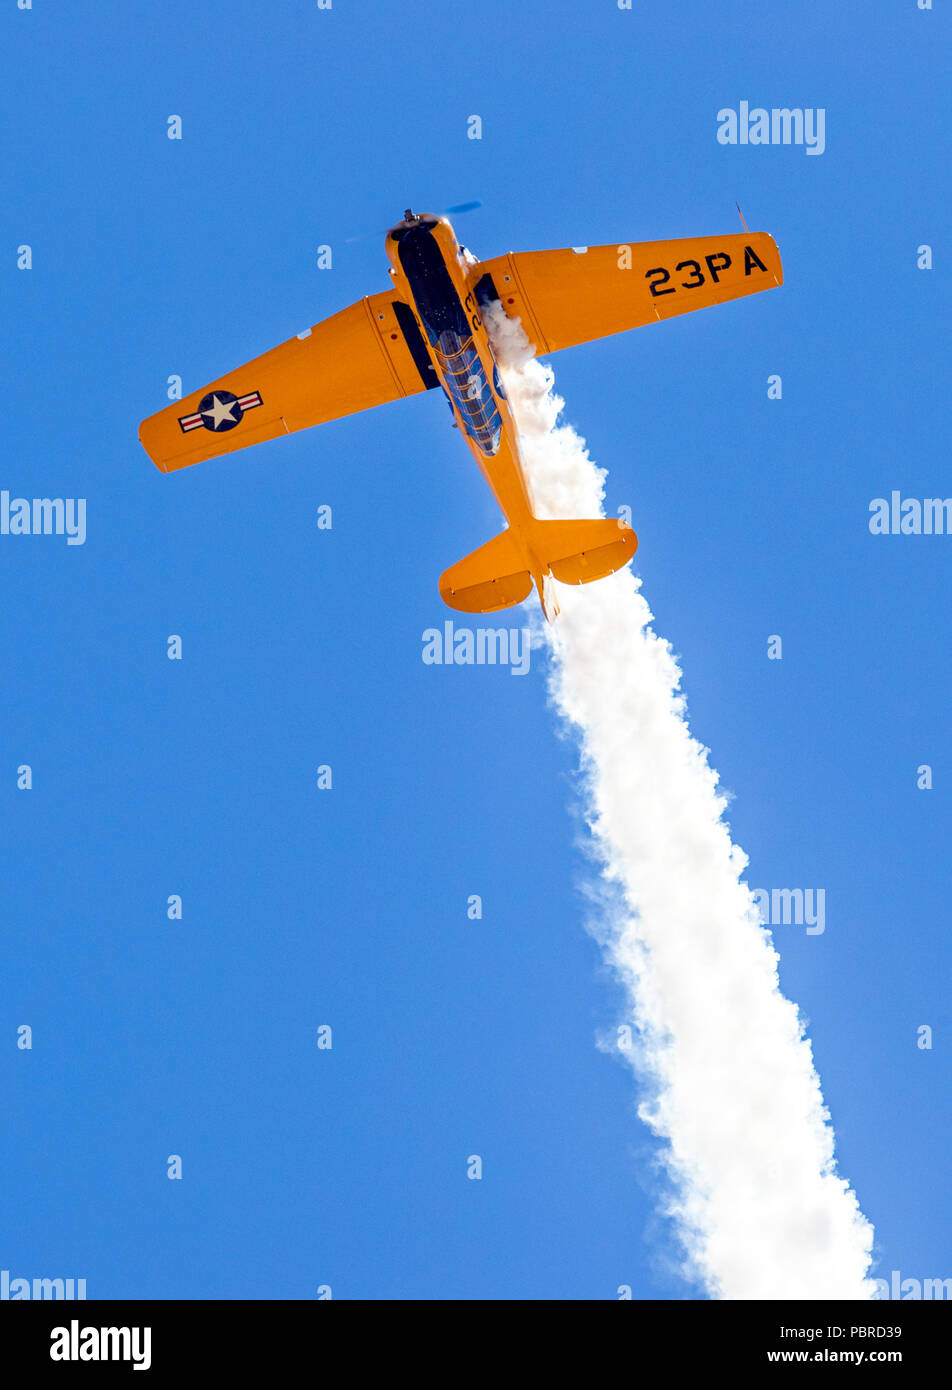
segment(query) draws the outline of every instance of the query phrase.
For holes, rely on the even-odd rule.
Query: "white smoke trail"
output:
[[[562,615],[547,633],[552,655],[551,698],[580,741],[588,820],[604,876],[625,902],[603,934],[608,960],[625,986],[639,1048],[628,1056],[651,1095],[638,1112],[663,1143],[671,1190],[666,1202],[685,1249],[684,1273],[720,1299],[851,1299],[871,1297],[876,1284],[867,1277],[873,1234],[849,1185],[835,1171],[833,1131],[798,1010],[779,990],[776,953],[742,876],[748,862],[722,818],[726,803],[706,752],[689,733],[677,664],[669,645],[651,630],[652,615],[630,568],[583,588],[558,586]],[[575,430],[556,424],[563,403],[553,392],[553,372],[533,360],[521,327],[496,309],[487,316],[517,425],[536,512],[542,517],[601,516],[605,471],[595,467]]]

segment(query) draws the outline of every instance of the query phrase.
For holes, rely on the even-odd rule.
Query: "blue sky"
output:
[[[782,983],[806,1014],[845,1172],[877,1232],[878,1273],[950,1277],[948,917],[952,538],[869,535],[870,499],[952,495],[947,461],[948,15],[884,6],[660,3],[391,4],[168,0],[163,4],[35,0],[31,12],[4,6],[0,36],[8,60],[3,292],[7,439],[0,485],[15,495],[87,498],[87,540],[0,537],[4,845],[0,1081],[8,1154],[0,1202],[0,1267],[29,1276],[85,1276],[90,1297],[310,1297],[553,1298],[697,1297],[672,1271],[672,1235],[655,1213],[654,1144],[637,1119],[635,1083],[595,1042],[618,1021],[621,997],[583,926],[586,864],[573,779],[576,758],[546,707],[544,660],[519,680],[501,668],[424,666],[421,633],[444,620],[438,573],[498,530],[496,506],[434,392],[164,478],[137,444],[138,420],[164,405],[170,374],[192,389],[387,283],[383,238],[344,244],[415,209],[483,200],[456,228],[474,254],[737,231],[736,199],[751,226],[774,234],[786,266],[783,290],[587,346],[552,359],[567,415],[609,473],[608,506],[631,505],[646,596],[683,662],[692,725],[732,793],[733,836],[751,856],[751,885],[826,888],[826,932],[778,927]],[[826,150],[718,145],[716,111],[740,104],[825,108]],[[935,270],[916,269],[919,245],[934,246]],[[333,766],[333,791],[316,790],[318,765]],[[783,636],[783,661],[766,660],[769,635]],[[916,790],[918,765],[933,767],[934,789]],[[315,527],[319,505],[333,506],[333,531]],[[183,1180],[167,1180],[168,1155],[182,1155]],[[783,375],[783,400],[766,399],[771,373]],[[171,633],[182,635],[184,660],[166,659]],[[19,765],[33,767],[33,790],[16,789]],[[185,900],[182,922],[165,916],[173,893]],[[482,116],[483,140],[466,139],[469,115]]]

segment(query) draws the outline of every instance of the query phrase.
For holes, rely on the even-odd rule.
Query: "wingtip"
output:
[[[143,434],[144,427],[150,422],[147,419],[140,423],[138,434],[139,441],[144,450],[157,469],[164,474],[168,474],[168,469],[165,463],[154,455],[147,442]]]

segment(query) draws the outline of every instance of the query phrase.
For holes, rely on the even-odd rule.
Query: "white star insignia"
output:
[[[211,416],[214,422],[214,426],[217,430],[224,421],[234,422],[235,418],[233,412],[236,402],[227,403],[219,399],[218,395],[213,395],[211,408],[202,412],[204,416]]]

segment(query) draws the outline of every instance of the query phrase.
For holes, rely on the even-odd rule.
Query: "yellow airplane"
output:
[[[519,319],[538,356],[783,284],[781,260],[773,238],[763,233],[506,254],[482,263],[463,253],[447,217],[409,212],[385,234],[392,288],[365,298],[143,421],[138,434],[155,465],[167,472],[439,386],[508,524],[505,530],[443,573],[438,588],[447,606],[468,613],[490,613],[523,602],[536,584],[547,620],[556,617],[558,606],[550,576],[569,585],[585,583],[613,573],[632,558],[638,541],[632,528],[615,519],[541,520],[536,517],[519,452],[518,435],[483,318],[485,306],[498,301],[508,318]]]

